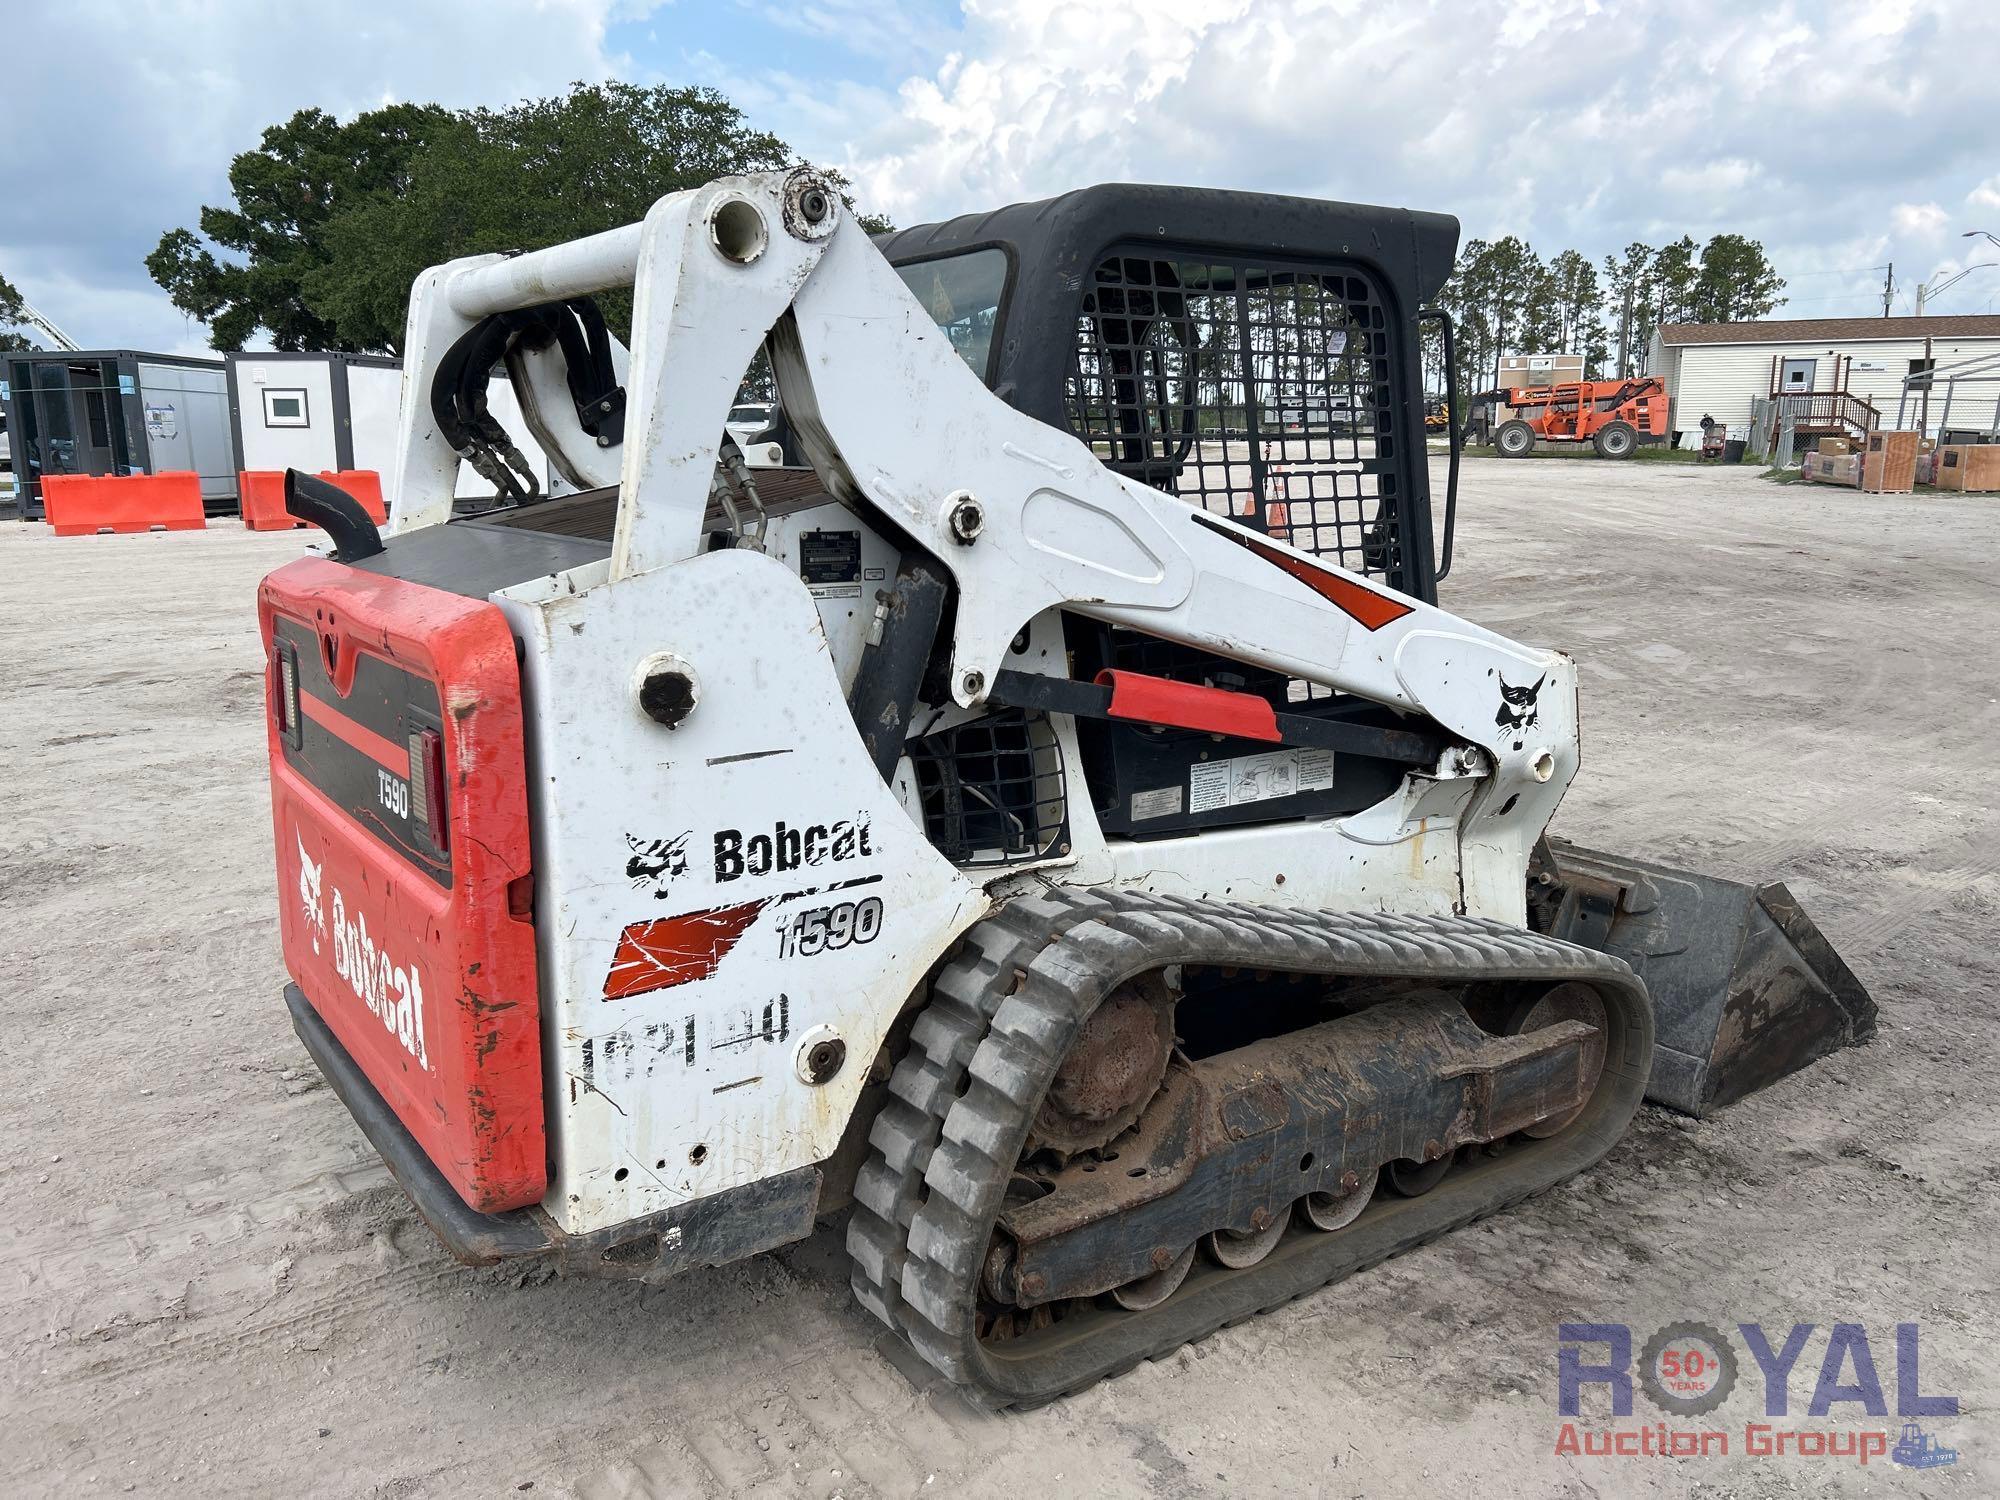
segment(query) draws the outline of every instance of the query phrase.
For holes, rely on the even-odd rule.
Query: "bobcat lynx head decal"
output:
[[[1502,702],[1496,715],[1496,726],[1503,730],[1517,730],[1535,726],[1539,717],[1539,694],[1546,680],[1546,673],[1530,685],[1518,686],[1507,684],[1503,678],[1500,683]]]
[[[321,949],[321,938],[325,931],[325,918],[322,900],[322,865],[312,861],[305,851],[301,835],[294,829],[300,860],[299,893],[304,918],[312,932],[313,951],[317,955]]]
[[[686,843],[691,835],[691,830],[673,838],[644,841],[630,834],[625,836],[632,853],[626,864],[626,874],[636,888],[652,887],[655,898],[665,899],[669,893],[672,880],[687,873]]]

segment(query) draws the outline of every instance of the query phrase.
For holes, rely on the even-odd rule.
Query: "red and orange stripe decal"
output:
[[[1265,561],[1273,564],[1337,607],[1367,629],[1373,632],[1412,612],[1414,606],[1368,588],[1346,576],[1289,553],[1268,542],[1217,523],[1204,512],[1192,511],[1195,520],[1242,546]]]
[[[749,902],[628,924],[622,931],[605,981],[603,999],[625,998],[706,978],[734,946],[770,898],[761,898]]]

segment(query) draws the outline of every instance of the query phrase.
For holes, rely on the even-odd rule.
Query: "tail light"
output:
[[[298,673],[296,656],[289,644],[281,641],[273,645],[273,715],[280,734],[296,750],[302,742],[302,724],[299,700]]]
[[[441,852],[448,851],[447,801],[441,731],[426,727],[408,735],[408,780],[411,791],[411,820],[426,829],[434,847]]]

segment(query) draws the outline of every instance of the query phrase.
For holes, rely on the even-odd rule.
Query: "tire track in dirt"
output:
[[[1934,911],[1941,900],[1967,891],[2000,872],[2000,828],[1990,823],[1977,835],[1960,840],[1960,849],[1968,853],[1976,849],[1981,853],[1939,869],[1904,868],[1898,872],[1913,888],[1884,903],[1872,917],[1847,929],[1846,940],[1856,951],[1873,954],[1920,915]]]
[[[274,1186],[272,1172],[257,1166],[217,1175],[173,1192],[156,1191],[91,1210],[81,1234],[67,1230],[31,1232],[11,1245],[10,1261],[20,1274],[19,1282],[0,1293],[0,1316],[51,1295],[67,1295],[112,1289],[142,1270],[151,1278],[190,1257],[274,1233],[299,1216],[394,1182],[380,1158],[356,1154],[341,1165],[331,1166],[301,1181]]]
[[[1586,768],[1556,829],[1586,824],[1610,848],[1724,851],[1725,872],[1811,880],[1813,912],[1877,988],[1883,1036],[1686,1129],[1652,1110],[1598,1171],[1564,1191],[1044,1412],[990,1419],[890,1363],[847,1298],[836,1235],[654,1290],[460,1270],[410,1217],[327,1092],[284,1098],[278,1070],[303,1065],[275,997],[275,939],[230,925],[274,906],[254,702],[233,679],[256,661],[253,581],[298,545],[229,531],[60,544],[0,527],[0,567],[20,586],[0,615],[0,655],[39,680],[8,724],[24,821],[8,838],[34,906],[0,944],[0,978],[18,997],[0,1079],[21,1124],[0,1162],[14,1199],[0,1290],[9,1494],[303,1494],[400,1500],[435,1494],[729,1495],[1134,1495],[1612,1491],[1640,1495],[1880,1488],[1880,1476],[1652,1466],[1609,1477],[1550,1467],[1554,1327],[1580,1315],[1655,1327],[1675,1316],[1924,1319],[1926,1388],[1992,1390],[1996,1304],[1983,1261],[2000,1231],[1995,1118],[1980,1092],[2000,1045],[1987,1013],[2000,971],[1991,947],[1976,754],[1993,735],[1992,583],[1963,564],[2000,546],[1995,510],[1937,499],[1863,510],[1719,472],[1668,484],[1636,467],[1476,465],[1447,607],[1524,639],[1570,641],[1586,673]],[[133,788],[115,849],[81,843],[64,869],[72,831],[103,817],[92,785],[122,775]],[[127,721],[154,733],[50,748],[43,741]],[[61,612],[109,622],[90,639],[46,632]],[[180,878],[193,825],[203,828],[201,889]],[[193,936],[228,926],[229,941],[190,956]],[[214,716],[230,707],[253,716],[218,739]]]

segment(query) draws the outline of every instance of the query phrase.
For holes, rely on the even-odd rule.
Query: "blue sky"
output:
[[[629,57],[638,68],[659,81],[722,82],[766,72],[807,80],[838,80],[891,93],[905,76],[932,68],[963,39],[959,5],[941,0],[903,0],[861,5],[835,0],[785,5],[767,0],[713,0],[713,4],[683,2],[632,19],[613,15],[605,35],[606,52]]]
[[[806,157],[846,171],[862,205],[906,224],[1115,179],[1236,187],[1421,207],[1458,215],[1468,235],[1522,234],[1544,255],[1572,246],[1598,259],[1628,243],[1736,230],[1762,240],[1790,285],[1781,317],[1878,313],[1883,264],[1896,262],[1901,312],[1916,284],[2000,256],[1964,230],[2000,230],[2000,168],[1989,57],[2000,55],[2000,7],[1989,0],[1675,0],[1517,0],[1485,6],[1438,0],[873,0],[228,0],[67,0],[59,5],[0,0],[0,42],[10,57],[7,149],[0,153],[0,270],[81,343],[194,352],[207,333],[171,308],[142,268],[160,233],[224,199],[230,155],[255,145],[259,129],[311,104],[346,116],[393,98],[499,106],[585,78],[714,85]],[[1975,270],[1934,305],[1938,312],[2000,311],[2000,268]]]

